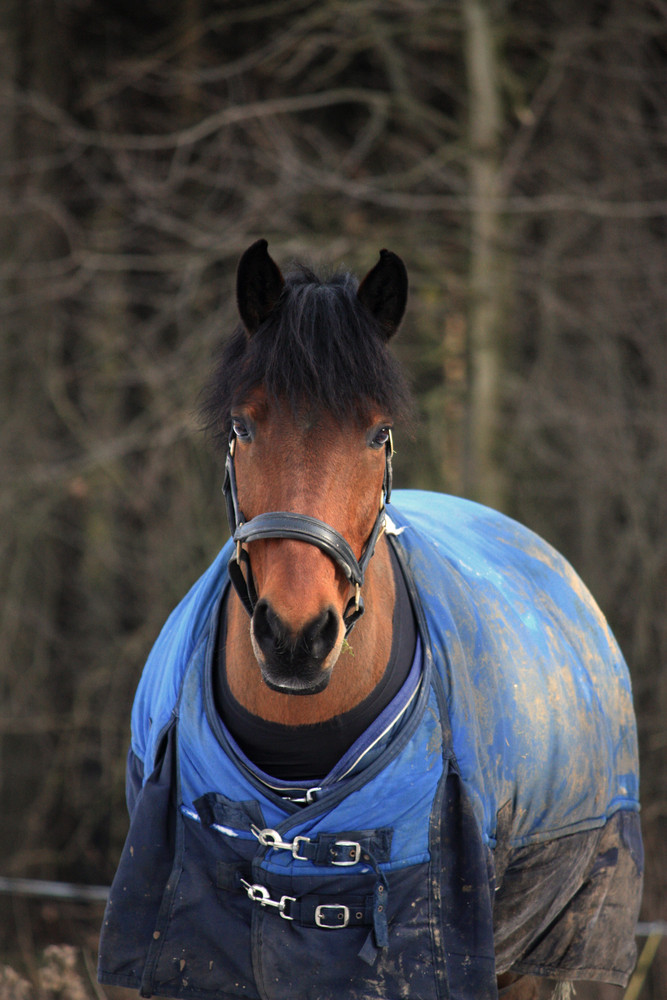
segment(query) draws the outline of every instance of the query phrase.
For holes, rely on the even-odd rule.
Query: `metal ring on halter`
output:
[[[392,435],[390,430],[385,448],[385,467],[382,498],[378,515],[358,561],[346,539],[335,529],[310,515],[282,511],[262,513],[247,521],[239,508],[234,458],[236,438],[231,432],[226,462],[223,487],[230,530],[236,545],[235,551],[228,564],[230,579],[248,613],[252,615],[258,599],[248,552],[242,547],[251,541],[272,538],[289,538],[315,545],[337,563],[354,589],[354,594],[348,603],[343,616],[347,636],[364,610],[361,592],[366,568],[385,525],[384,508],[390,497],[392,485],[392,469],[391,460],[394,452]],[[242,568],[242,563],[246,568],[246,574]]]

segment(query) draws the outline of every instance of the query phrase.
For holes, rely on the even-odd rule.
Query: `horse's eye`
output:
[[[372,440],[372,447],[379,449],[385,446],[389,440],[391,429],[389,426],[383,426],[377,431]]]
[[[236,417],[232,417],[232,429],[236,438],[242,441],[247,441],[251,439],[251,433],[247,424],[242,418]]]

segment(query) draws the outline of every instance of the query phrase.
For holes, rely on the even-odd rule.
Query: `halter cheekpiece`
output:
[[[361,589],[366,569],[385,525],[385,506],[391,496],[393,443],[391,432],[385,446],[385,467],[382,498],[376,519],[358,561],[346,539],[331,526],[309,515],[283,511],[265,512],[247,521],[239,507],[234,458],[236,439],[232,430],[230,435],[223,486],[230,532],[236,547],[228,565],[230,579],[248,614],[252,616],[258,599],[248,552],[244,546],[249,542],[271,538],[286,538],[306,542],[319,548],[339,566],[354,589],[354,594],[348,603],[343,616],[347,636],[364,611]]]

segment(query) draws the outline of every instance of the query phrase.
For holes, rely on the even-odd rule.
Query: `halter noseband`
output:
[[[258,599],[248,552],[243,546],[252,541],[273,538],[285,538],[298,540],[317,546],[338,565],[354,589],[354,595],[349,601],[343,616],[347,636],[365,609],[360,591],[363,584],[366,569],[385,525],[385,505],[391,496],[393,442],[390,430],[385,447],[385,469],[383,483],[383,496],[379,511],[359,560],[346,540],[340,533],[326,523],[308,515],[282,511],[262,513],[247,521],[239,507],[235,471],[234,454],[236,438],[231,432],[223,486],[230,531],[237,548],[228,563],[228,570],[231,581],[248,614],[252,616]],[[246,567],[246,573],[242,568],[243,563]]]

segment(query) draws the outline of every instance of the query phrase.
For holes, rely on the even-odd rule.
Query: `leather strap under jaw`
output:
[[[359,561],[346,540],[340,533],[326,523],[308,515],[282,511],[262,513],[247,521],[239,507],[235,471],[234,455],[236,439],[231,432],[223,486],[230,531],[236,547],[228,565],[230,579],[248,614],[252,615],[257,602],[257,595],[248,553],[243,546],[252,541],[273,538],[289,538],[315,545],[336,562],[354,589],[354,594],[348,603],[343,616],[347,637],[364,610],[361,591],[367,566],[385,526],[385,505],[390,497],[392,482],[392,470],[393,440],[390,432],[385,448],[385,469],[382,500],[378,514]]]

